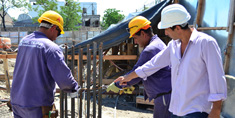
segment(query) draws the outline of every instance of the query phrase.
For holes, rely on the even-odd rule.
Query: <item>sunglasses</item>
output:
[[[61,34],[61,31],[59,27],[57,26],[56,25],[56,29],[58,32],[57,36],[58,38]]]
[[[135,27],[139,27],[136,25],[129,28],[126,28],[126,30],[129,34],[130,33],[130,29],[134,28]]]

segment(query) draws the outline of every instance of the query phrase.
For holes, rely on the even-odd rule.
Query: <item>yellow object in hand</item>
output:
[[[106,90],[107,92],[111,91],[115,93],[118,93],[120,89],[120,88],[117,87],[113,81],[107,88]]]
[[[132,94],[135,89],[135,87],[133,86],[129,86],[131,87],[125,87],[121,89],[119,94],[121,95],[123,93],[128,94]]]

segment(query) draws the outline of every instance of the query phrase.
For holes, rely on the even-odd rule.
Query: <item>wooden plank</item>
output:
[[[0,59],[9,58],[16,58],[17,56],[17,54],[10,54],[4,55],[0,54]]]
[[[103,55],[103,60],[136,60],[137,59],[137,55],[105,55],[104,57]],[[87,60],[87,56],[85,55],[83,55],[83,60]],[[75,55],[75,60],[78,60],[79,56],[77,55]],[[68,54],[68,59],[71,60],[71,56],[69,55]],[[99,59],[99,56],[96,56],[96,59]],[[91,55],[91,59],[93,59],[93,55]]]
[[[179,3],[179,0],[174,0],[174,3]]]
[[[5,81],[5,74],[1,74],[0,77],[0,79],[1,81]],[[12,80],[13,78],[14,77],[9,75],[9,79]]]
[[[234,19],[235,7],[234,9],[235,0],[230,0],[230,6],[229,15],[228,20],[229,18],[228,26],[228,30],[229,34],[232,34],[234,30],[233,29]]]
[[[203,30],[226,30],[227,27],[198,27],[197,29],[198,31]]]
[[[10,87],[9,79],[9,75],[8,71],[9,73],[8,66],[8,59],[7,58],[3,58],[3,64],[4,70],[5,80],[6,84],[7,92],[10,92]],[[6,53],[7,55],[7,52]]]
[[[136,97],[136,104],[143,104],[150,105],[154,105],[154,99],[152,99],[149,103],[149,99],[148,98],[145,102],[144,97],[145,96],[142,96],[140,95]]]
[[[235,0],[230,0],[230,9],[229,13],[230,11],[229,20],[229,28],[228,32],[229,30],[227,44],[225,55],[224,70],[226,75],[227,73],[228,75],[229,71],[230,60],[230,56],[232,49],[232,45],[234,33],[234,26],[235,22],[234,20],[235,10],[234,6]]]
[[[234,33],[230,34],[229,33],[228,38],[227,45],[225,55],[225,59],[224,68],[225,74],[228,74],[229,70],[230,60],[230,56],[232,49],[232,40]]]
[[[104,85],[108,85],[112,83],[115,79],[102,79],[102,82]],[[86,80],[82,80],[82,83],[86,82],[84,81]],[[97,84],[99,83],[97,82],[96,82]]]
[[[201,26],[201,19],[202,15],[201,17],[202,13],[202,9],[204,4],[204,0],[199,0],[198,3],[197,13],[196,20],[195,24],[196,22],[195,27],[196,25]]]

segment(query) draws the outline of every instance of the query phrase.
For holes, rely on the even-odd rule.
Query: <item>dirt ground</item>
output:
[[[127,95],[122,95],[118,97],[118,99],[117,101],[117,96],[105,95],[103,95],[102,102],[102,118],[151,118],[153,117],[152,113],[153,114],[152,110],[151,110],[153,106],[140,105],[139,104],[137,109],[137,106],[136,108],[135,97]],[[4,101],[5,100],[10,98],[10,93],[7,93],[6,90],[0,90],[0,118],[13,118],[12,112],[11,112]],[[14,64],[15,60],[8,60],[9,70],[10,75],[12,75],[14,67]],[[75,100],[75,105],[76,103],[75,110],[75,117],[78,117],[78,107],[77,107],[79,102],[76,98]],[[56,94],[55,101],[56,106],[59,111],[59,94]],[[91,99],[90,108],[90,117],[93,117],[92,112],[93,107],[92,106],[93,104]],[[70,118],[70,99],[68,99],[68,115]],[[1,80],[0,82],[0,86],[3,87],[5,87],[5,81]],[[3,64],[0,64],[0,74],[3,74]],[[85,109],[86,105],[86,99],[83,103],[84,109]],[[84,118],[85,118],[86,111],[87,110],[83,110]],[[96,114],[98,111],[99,110],[96,110]],[[98,106],[95,107],[98,108]],[[118,101],[117,103],[115,102]],[[116,103],[116,108],[115,106]]]
[[[117,99],[117,96],[112,97],[109,95],[105,96],[107,97],[103,97],[102,102],[102,118],[152,118],[152,106],[138,105],[138,109],[133,99],[135,97],[131,97],[127,95],[121,95],[118,100]],[[13,118],[12,113],[7,106],[6,103],[1,101],[0,104],[0,118]],[[0,90],[0,99],[9,99],[11,95],[4,90]],[[55,99],[55,103],[58,110],[59,110],[59,95],[56,95]],[[78,103],[79,103],[77,99],[75,99],[75,105],[76,103],[75,110],[75,116],[78,117],[78,111],[77,107]],[[90,117],[93,117],[92,113],[93,105],[92,101],[91,99],[90,106]],[[70,99],[68,96],[68,115],[70,118]],[[84,117],[85,118],[86,116],[86,110],[83,111]],[[1,85],[5,84],[5,82],[1,81],[0,83]],[[83,104],[83,106],[86,107],[86,100]],[[117,105],[116,108],[115,110],[115,105]],[[119,102],[116,103],[116,100]],[[95,107],[98,108],[98,105]],[[96,114],[98,111],[97,109]]]

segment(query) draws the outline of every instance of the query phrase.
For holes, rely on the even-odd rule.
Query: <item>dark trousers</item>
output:
[[[41,118],[43,117],[42,112],[42,108],[40,107],[32,107],[28,108],[22,107],[16,105],[12,105],[13,115],[14,113],[14,118]]]
[[[171,116],[171,114],[168,109],[169,109],[170,100],[171,98],[171,94],[169,93],[170,94],[163,95],[158,97],[154,99],[154,118],[170,118]]]
[[[172,113],[171,118],[207,118],[208,117],[208,113],[204,112],[193,112],[195,113],[191,113],[184,116],[177,116],[173,114]]]

